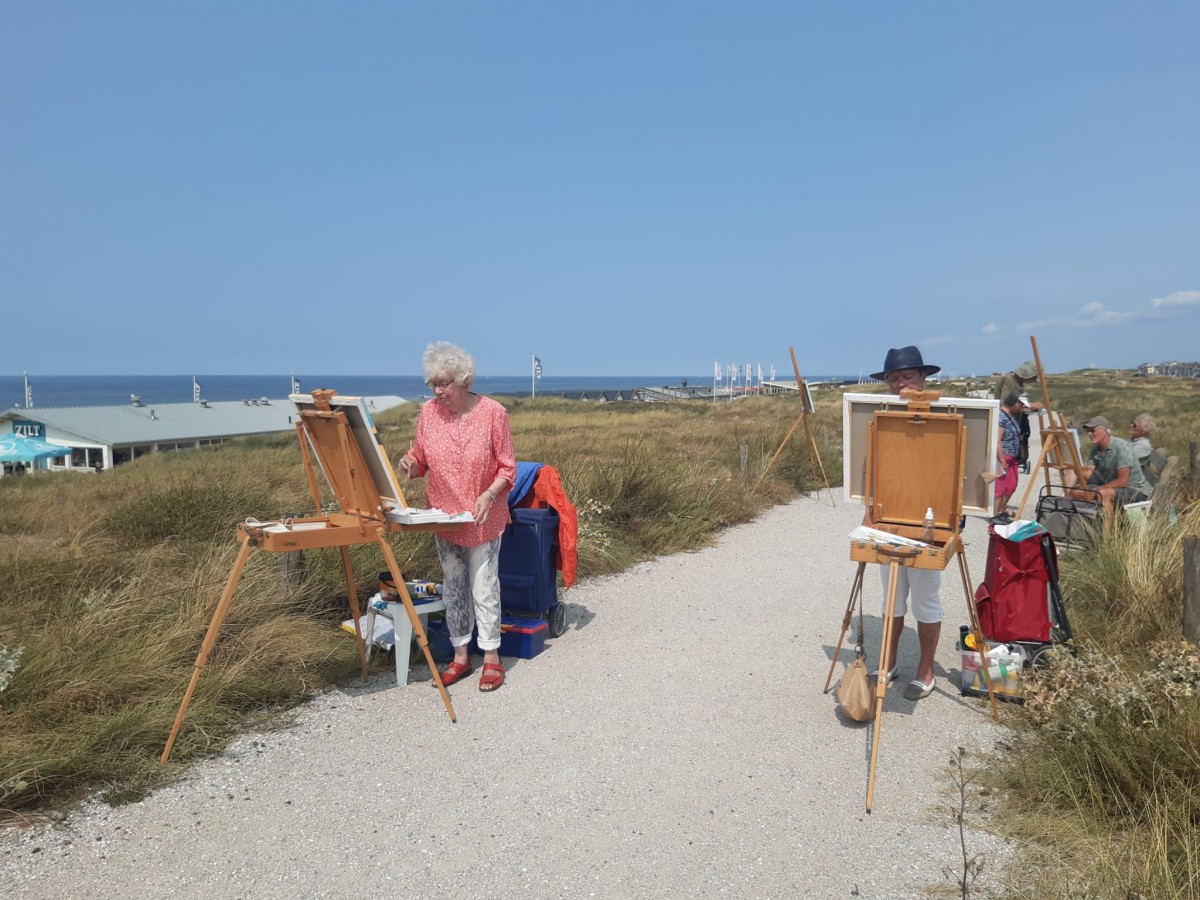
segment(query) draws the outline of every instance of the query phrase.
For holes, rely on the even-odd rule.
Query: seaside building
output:
[[[134,396],[130,405],[85,407],[31,408],[12,407],[0,414],[0,434],[14,433],[71,449],[70,455],[40,463],[39,467],[60,471],[101,471],[150,453],[169,452],[215,446],[236,438],[294,432],[296,409],[287,398],[149,405]],[[408,402],[399,396],[364,397],[372,412],[379,412]]]

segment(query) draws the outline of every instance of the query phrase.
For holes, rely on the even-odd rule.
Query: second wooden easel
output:
[[[811,397],[806,381],[801,377],[793,347],[788,347],[796,378],[797,388],[801,402],[801,413],[768,463],[755,486],[757,490],[787,443],[800,425],[804,425],[809,447],[810,461],[814,470],[819,470],[831,500],[831,505],[836,506],[829,481],[824,469],[809,419],[810,414],[814,411],[811,407]]]
[[[855,608],[861,601],[864,571],[868,562],[889,566],[878,671],[885,674],[896,662],[889,657],[894,625],[894,613],[901,567],[943,571],[953,557],[957,559],[970,621],[994,719],[999,720],[985,653],[985,643],[976,609],[960,533],[963,505],[963,477],[966,459],[966,433],[962,414],[931,412],[931,403],[939,398],[935,392],[904,392],[900,395],[907,403],[906,409],[875,411],[867,431],[865,462],[865,497],[869,519],[877,529],[905,538],[922,540],[924,510],[934,509],[934,541],[913,546],[890,546],[866,540],[851,539],[851,559],[859,562],[824,690],[828,691]],[[888,677],[875,678],[874,726],[865,811],[872,812],[876,769],[881,736],[883,707]]]
[[[1065,417],[1053,410],[1050,396],[1035,336],[1030,336],[1037,373],[1043,396],[1045,422],[1040,429],[1042,447],[1017,511],[1016,518],[1021,520],[1030,495],[1038,481],[1038,474],[1041,473],[1047,486],[1052,484],[1050,474],[1052,470],[1059,472],[1060,483],[1062,471],[1074,471],[1079,486],[1085,483],[1083,467],[1078,447],[1068,429]]]

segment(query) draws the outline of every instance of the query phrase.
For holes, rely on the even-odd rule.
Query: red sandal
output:
[[[485,692],[490,692],[495,690],[504,683],[505,674],[505,670],[502,664],[484,663],[481,678],[479,684],[480,691]]]
[[[443,686],[449,686],[471,674],[474,670],[469,661],[466,663],[461,663],[454,661],[449,664],[445,669],[439,672]]]

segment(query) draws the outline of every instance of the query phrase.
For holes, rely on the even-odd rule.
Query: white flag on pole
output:
[[[542,375],[542,366],[540,358],[533,356],[534,377],[540,379]]]
[[[193,402],[199,403],[201,399],[201,385],[193,375]]]

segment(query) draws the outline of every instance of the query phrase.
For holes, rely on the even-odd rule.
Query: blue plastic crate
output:
[[[512,656],[525,659],[529,659],[539,654],[544,650],[548,627],[545,620],[502,615],[501,622],[502,627],[500,653],[503,656]]]

